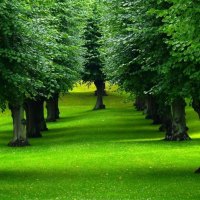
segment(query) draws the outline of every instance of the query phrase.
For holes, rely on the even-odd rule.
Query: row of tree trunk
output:
[[[170,105],[166,105],[162,100],[155,97],[156,96],[146,95],[148,96],[141,95],[143,96],[138,96],[136,97],[135,106],[138,111],[142,111],[146,114],[146,118],[152,119],[154,124],[161,124],[160,129],[160,131],[164,131],[166,132],[165,136],[165,140],[170,141],[177,141],[190,140],[190,138],[187,132],[188,128],[186,124],[186,117],[185,119],[186,114],[185,111],[186,103],[184,98],[178,97],[172,101]],[[200,119],[200,100],[198,97],[194,96],[192,98],[192,106],[194,110],[195,111],[196,111]],[[200,168],[199,168],[194,172],[199,174],[200,172]]]
[[[151,119],[153,120],[153,124],[161,124],[160,129],[160,131],[164,131],[166,132],[165,136],[165,140],[170,141],[176,141],[189,140],[190,138],[187,132],[188,128],[186,124],[186,117],[185,108],[186,106],[185,99],[181,97],[178,97],[173,100],[170,105],[166,105],[162,100],[154,96],[150,95],[147,95],[143,96],[139,96],[136,98],[135,105],[136,109],[140,111],[143,111],[146,116],[147,119]],[[196,111],[199,110],[199,116],[200,114],[200,102],[194,102],[192,103],[196,105]]]
[[[9,104],[9,108],[11,111],[13,122],[13,135],[14,133],[13,139],[9,142],[9,146],[25,146],[29,145],[28,138],[35,138],[42,137],[41,131],[47,131],[48,129],[46,123],[47,122],[55,122],[58,118],[59,120],[59,110],[58,103],[59,95],[60,94],[56,93],[51,98],[47,99],[39,97],[40,98],[32,99],[27,99],[23,102],[16,104],[11,103]],[[96,87],[96,92],[97,100],[95,105],[94,110],[105,109],[105,105],[103,103],[103,98],[106,94],[105,89],[105,82],[102,80],[96,80],[94,83]],[[46,101],[47,117],[45,121],[44,112],[44,102]]]
[[[25,146],[29,145],[28,138],[35,138],[42,137],[41,131],[47,131],[48,129],[46,123],[46,121],[51,122],[52,122],[56,121],[59,117],[59,112],[58,103],[59,95],[55,93],[50,99],[46,100],[47,115],[47,119],[45,121],[44,113],[44,105],[45,99],[43,98],[38,98],[34,100],[32,99],[26,99],[23,103],[13,104],[9,103],[9,108],[11,111],[13,122],[13,139],[9,142],[8,146]]]

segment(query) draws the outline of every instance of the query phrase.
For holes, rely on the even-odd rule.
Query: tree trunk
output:
[[[160,113],[160,109],[158,99],[156,96],[151,96],[151,112],[150,110],[152,121],[153,119],[153,124],[161,124],[162,122],[161,116]]]
[[[147,95],[145,101],[145,108],[144,112],[146,115],[146,119],[151,119],[153,120],[153,124],[159,124],[161,123],[161,119],[158,111],[159,106],[157,102],[156,97],[151,95]]]
[[[103,96],[108,96],[107,92],[106,91],[106,85],[104,81],[103,84]]]
[[[56,93],[54,96],[55,106],[56,114],[55,112],[56,118],[57,119],[59,119],[60,118],[59,113],[60,115],[59,106],[59,93]]]
[[[171,107],[171,124],[172,128],[171,132],[166,134],[166,136],[165,140],[172,141],[176,141],[189,140],[190,138],[187,133],[188,128],[187,128],[186,124],[185,113],[185,108],[186,104],[184,99],[180,97],[178,97],[172,102]]]
[[[195,112],[197,112],[197,113],[200,119],[200,100],[196,98],[193,97],[192,106]]]
[[[145,108],[145,100],[144,96],[140,95],[136,96],[136,97],[134,105],[137,111],[143,111]]]
[[[26,134],[26,122],[24,118],[24,109],[22,105],[22,104],[20,105],[9,105],[10,110],[11,110],[13,122],[13,138],[9,143],[8,145],[13,147],[17,147],[28,146],[29,144]]]
[[[58,119],[60,118],[59,115],[60,114],[58,104],[59,96],[58,92],[57,94],[54,94],[51,98],[46,101],[47,115],[47,119],[46,121],[50,122],[54,122]]]
[[[38,101],[32,100],[26,100],[25,104],[24,105],[26,113],[27,127],[27,136],[30,138],[37,138],[42,136],[40,130],[40,103]]]
[[[98,81],[94,81],[94,83],[97,89],[97,97],[96,106],[95,104],[94,110],[105,109],[105,105],[103,103],[103,97],[104,85],[104,81],[100,80],[96,80]]]
[[[160,106],[160,113],[161,125],[159,129],[161,131],[166,132],[166,135],[171,135],[172,129],[172,122],[171,111],[171,107],[168,105],[163,105],[165,104],[161,105]]]
[[[103,96],[108,96],[108,95],[105,89],[106,89],[106,85],[104,81],[103,86]],[[95,92],[95,96],[97,96],[97,89]]]
[[[39,119],[40,125],[39,123],[40,127],[40,131],[47,131],[48,130],[44,116],[44,100],[43,99],[39,99],[38,102],[38,107],[39,105],[38,109]]]
[[[145,98],[145,105],[144,114],[147,116],[145,118],[147,119],[151,119],[152,118],[151,113],[151,99],[150,95],[146,95]]]

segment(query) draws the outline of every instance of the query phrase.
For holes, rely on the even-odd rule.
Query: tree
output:
[[[161,1],[157,2],[156,0],[146,1],[133,1],[125,0],[120,2],[116,1],[113,2],[105,1],[107,7],[105,13],[108,13],[105,18],[104,23],[106,25],[104,29],[104,37],[105,45],[103,52],[106,61],[105,70],[109,78],[114,82],[118,84],[127,91],[135,94],[137,98],[137,102],[142,99],[144,105],[139,107],[144,108],[148,118],[152,118],[155,123],[162,123],[163,127],[167,127],[165,140],[184,140],[188,139],[186,122],[185,117],[185,97],[188,97],[187,83],[186,85],[184,80],[188,80],[187,74],[179,73],[184,70],[185,66],[175,61],[172,55],[172,48],[167,41],[169,41],[169,35],[164,31],[165,27],[165,20],[162,14],[170,10],[173,5],[171,1]]]
[[[13,139],[10,143],[10,145],[19,146],[27,145],[28,143],[26,136],[22,130],[22,120],[24,111],[23,110],[23,102],[26,97],[34,96],[37,94],[37,90],[42,87],[42,84],[38,77],[41,76],[41,71],[43,70],[39,69],[41,58],[37,59],[36,46],[34,42],[35,37],[32,31],[33,29],[33,25],[31,17],[27,14],[31,13],[31,7],[29,6],[23,1],[19,3],[16,1],[3,1],[0,6],[0,19],[1,23],[0,24],[1,44],[0,49],[1,75],[1,79],[3,83],[2,89],[4,92],[1,97],[3,105],[8,101],[11,109],[13,119],[14,135]],[[37,75],[34,78],[33,74]]]
[[[28,137],[36,137],[40,136],[40,129],[45,128],[44,121],[42,106],[44,99],[50,99],[56,92],[66,91],[73,83],[76,79],[80,66],[83,61],[82,57],[81,42],[80,44],[81,38],[75,42],[74,38],[69,36],[73,33],[71,32],[65,33],[60,31],[58,21],[59,17],[52,15],[52,9],[56,5],[56,2],[51,0],[43,2],[39,1],[21,1],[20,3],[14,0],[10,1],[6,0],[0,4],[0,41],[1,39],[0,54],[1,80],[3,84],[1,87],[2,94],[0,98],[1,100],[1,108],[5,108],[6,102],[7,100],[9,102],[12,113],[14,129],[14,138],[9,144],[12,146],[22,146],[28,144],[26,134],[22,131],[21,124],[23,113],[23,105],[25,101],[27,128]],[[62,45],[61,38],[71,41]],[[58,62],[59,58],[65,59],[66,63],[64,64]],[[73,19],[78,21],[76,14],[69,22],[73,23]],[[74,56],[77,56],[77,60],[74,62]],[[78,0],[75,5],[78,9]],[[65,7],[67,11],[69,7]],[[74,32],[77,31],[77,27]]]
[[[83,33],[83,29],[85,25],[85,20],[87,13],[87,1],[81,2],[77,0],[73,1],[61,0],[55,0],[55,5],[51,9],[51,14],[57,19],[53,22],[56,27],[59,34],[57,41],[58,45],[58,50],[54,57],[54,63],[63,67],[63,72],[65,76],[63,80],[59,80],[59,88],[57,88],[54,94],[46,101],[47,115],[47,121],[55,121],[59,118],[59,114],[58,101],[60,93],[64,93],[70,89],[72,89],[73,85],[80,79],[80,74],[82,70],[84,60],[83,56],[84,52],[83,45],[83,39],[82,37]],[[85,10],[85,12],[82,11]]]
[[[97,99],[96,104],[94,108],[94,110],[103,109],[105,109],[105,105],[103,103],[103,97],[105,94],[105,76],[102,71],[102,69],[103,65],[101,60],[99,51],[100,47],[100,40],[101,36],[99,24],[100,23],[97,5],[95,3],[93,8],[92,13],[90,17],[87,21],[87,25],[85,29],[85,38],[86,42],[85,43],[85,47],[87,51],[85,57],[86,59],[85,68],[82,74],[82,77],[83,81],[88,82],[94,82],[95,85],[97,90],[96,89]]]

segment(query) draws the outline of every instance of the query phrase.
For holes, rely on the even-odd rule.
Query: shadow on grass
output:
[[[121,125],[120,127],[116,127],[115,125],[112,125],[108,127],[104,126],[105,127],[88,126],[83,126],[55,128],[50,130],[47,132],[43,133],[43,138],[44,136],[45,141],[44,145],[52,145],[52,143],[59,145],[64,145],[82,143],[89,143],[104,142],[106,143],[111,142],[116,143],[116,142],[129,140],[134,143],[134,140],[142,139],[146,139],[150,140],[155,139],[159,140],[163,137],[163,133],[157,133],[153,130],[144,129],[146,128],[141,129],[137,127],[132,128],[125,125]],[[36,140],[38,139],[33,139]]]
[[[46,182],[48,180],[53,182],[54,180],[61,181],[67,181],[70,179],[76,180],[79,182],[83,179],[93,179],[94,182],[97,182],[98,179],[101,179],[105,181],[105,178],[110,179],[121,177],[131,182],[150,181],[152,185],[152,181],[166,180],[167,183],[170,180],[175,183],[178,179],[180,182],[183,178],[186,182],[187,179],[192,179],[195,181],[200,181],[200,174],[194,174],[196,168],[192,169],[187,167],[177,168],[158,168],[160,167],[153,168],[145,167],[141,168],[130,168],[127,170],[126,168],[108,169],[104,169],[98,168],[98,170],[92,169],[87,169],[86,167],[79,169],[65,168],[61,170],[50,169],[46,170],[20,170],[22,171],[16,170],[0,170],[0,181],[12,181],[13,179],[16,181],[26,181],[30,182],[30,180],[37,181],[35,182],[42,181]]]
[[[6,146],[7,146],[8,142],[12,139],[13,135],[13,134],[12,130],[8,130],[4,131],[0,131],[0,146],[3,146],[1,145]]]
[[[9,196],[16,197],[11,199],[21,199],[26,194],[29,198],[26,199],[89,199],[107,199],[105,200],[112,199],[149,199],[149,198],[162,200],[173,199],[185,199],[186,191],[190,191],[188,199],[199,199],[200,192],[199,188],[200,174],[194,174],[195,169],[187,168],[174,169],[172,168],[168,169],[160,168],[151,169],[143,167],[144,168],[131,168],[127,169],[122,167],[117,169],[89,169],[84,167],[78,170],[70,168],[46,170],[26,170],[22,171],[14,170],[0,170],[0,183],[1,187],[0,191],[6,194],[6,199],[10,199]],[[37,197],[30,198],[33,193]],[[58,198],[63,196],[64,193],[67,197],[63,198]],[[18,194],[13,189],[17,188]],[[20,196],[20,191],[24,195]],[[177,198],[177,193],[179,194],[179,198]]]

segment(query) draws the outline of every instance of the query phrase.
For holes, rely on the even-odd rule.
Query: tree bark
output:
[[[97,89],[97,97],[96,106],[95,104],[94,110],[105,109],[105,105],[103,103],[103,97],[104,85],[104,81],[100,80],[96,80],[95,82],[94,80],[94,83]]]
[[[152,118],[151,113],[151,99],[150,95],[146,95],[145,98],[145,105],[144,114],[147,116],[145,118],[147,119],[151,119]]]
[[[134,105],[137,111],[144,111],[145,107],[145,100],[144,96],[140,95],[136,96],[136,97]]]
[[[172,122],[171,111],[171,107],[168,105],[162,104],[164,105],[160,105],[160,113],[161,125],[159,129],[161,131],[166,132],[166,135],[171,135],[172,129]]]
[[[22,103],[20,106],[20,104],[18,105],[9,105],[9,107],[11,111],[13,122],[13,138],[9,143],[8,145],[12,147],[19,147],[28,146],[29,144],[26,134],[26,122],[24,118],[24,109]]]
[[[146,115],[146,119],[151,119],[153,120],[153,124],[161,124],[161,119],[158,111],[159,107],[156,97],[152,95],[147,95],[145,99],[145,107],[144,112]]]
[[[38,100],[38,104],[39,108],[38,106],[39,121],[40,125],[39,123],[40,129],[40,131],[47,131],[48,130],[44,116],[44,99],[40,99]]]
[[[27,127],[27,136],[30,138],[35,138],[42,137],[40,130],[41,130],[40,123],[40,103],[38,101],[32,100],[26,100],[25,104],[24,105],[26,113]]]
[[[156,96],[151,96],[151,107],[150,114],[153,121],[153,124],[161,124],[162,122],[161,116],[160,113],[160,109],[158,99]]]
[[[47,115],[47,119],[46,121],[50,122],[54,122],[58,119],[60,118],[59,115],[60,114],[58,104],[59,98],[59,94],[57,93],[58,94],[54,94],[50,99],[46,100]]]
[[[185,108],[186,104],[184,99],[180,97],[178,97],[172,102],[171,107],[171,124],[172,128],[171,132],[166,133],[166,137],[165,140],[172,141],[178,141],[189,140],[190,138],[187,133],[188,128],[187,128],[186,124],[185,113]]]
[[[103,96],[108,96],[107,92],[106,91],[106,85],[104,81],[103,86]],[[97,89],[95,92],[95,96],[97,96]]]

